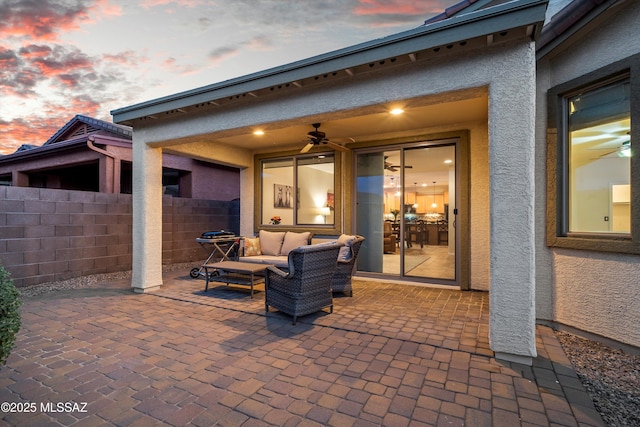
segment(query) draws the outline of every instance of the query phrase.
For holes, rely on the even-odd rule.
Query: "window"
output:
[[[593,88],[565,98],[565,109],[567,117],[568,183],[568,233],[630,233],[630,160],[631,155],[630,136],[630,85],[628,77],[600,87]]]
[[[549,110],[547,140],[548,213],[547,242],[549,246],[623,253],[640,253],[640,205],[635,195],[640,188],[636,151],[638,110],[638,90],[640,79],[636,71],[640,62],[640,55],[615,64],[552,89],[548,93]]]
[[[306,156],[296,156],[264,159],[260,160],[260,185],[261,209],[259,213],[259,225],[304,226],[335,226],[335,217],[336,161],[333,153],[323,153]]]

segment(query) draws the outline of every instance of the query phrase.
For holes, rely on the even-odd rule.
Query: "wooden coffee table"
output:
[[[220,282],[229,285],[230,283],[250,287],[251,298],[253,298],[254,284],[264,283],[264,276],[257,276],[257,273],[263,272],[270,264],[261,264],[233,261],[220,261],[222,262],[204,264],[206,285],[205,292],[208,291],[209,282]]]

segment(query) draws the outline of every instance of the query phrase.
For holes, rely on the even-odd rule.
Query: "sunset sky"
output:
[[[77,113],[111,121],[110,110],[229,79],[413,28],[422,24],[425,20],[460,0],[140,0],[0,0],[0,154],[11,154],[22,144],[41,145]]]

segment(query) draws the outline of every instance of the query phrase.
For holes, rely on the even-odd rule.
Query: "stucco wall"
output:
[[[638,302],[638,286],[640,275],[640,256],[613,254],[573,250],[547,248],[544,242],[544,224],[538,219],[537,240],[540,253],[537,264],[537,314],[539,319],[551,320],[574,327],[587,332],[618,340],[627,344],[640,346],[640,306]],[[551,58],[545,58],[539,62],[538,70],[537,159],[540,165],[545,165],[546,92],[550,88],[578,77],[640,52],[640,10],[634,2],[626,2],[626,6],[604,23],[589,32],[587,37],[582,38]],[[546,218],[544,199],[546,194],[545,181],[539,177],[537,181],[537,214],[539,218]],[[541,166],[538,171],[543,175]]]
[[[470,223],[471,235],[471,289],[489,291],[490,287],[490,223],[489,219],[490,213],[489,176],[488,143],[488,133],[487,122],[467,124],[470,131],[471,181],[470,185],[471,213]]]
[[[131,270],[132,221],[132,196],[128,195],[45,189],[13,187],[0,187],[0,262],[11,274],[16,286],[25,286],[86,275]],[[221,229],[239,231],[239,201],[228,202],[177,198],[163,196],[163,222],[162,243],[164,264],[194,261],[196,267],[206,256],[206,252],[194,241],[203,231]]]
[[[554,308],[554,321],[628,344],[640,347],[640,315],[638,289],[640,274],[640,257],[637,256],[557,249],[552,251],[555,299]]]

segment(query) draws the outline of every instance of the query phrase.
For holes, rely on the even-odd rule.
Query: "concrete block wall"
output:
[[[220,201],[179,198],[163,196],[163,264],[170,264],[194,261],[201,263],[208,256],[208,252],[194,241],[205,231],[222,230],[231,231],[239,235],[239,221],[240,215],[239,200],[233,201]]]
[[[130,270],[132,261],[132,195],[15,187],[0,187],[0,264],[10,272],[16,286],[26,286],[88,275]],[[205,230],[229,229],[237,232],[239,220],[239,205],[238,201],[226,202],[174,198],[167,196],[163,198],[163,263],[201,262],[206,254],[194,240]]]

